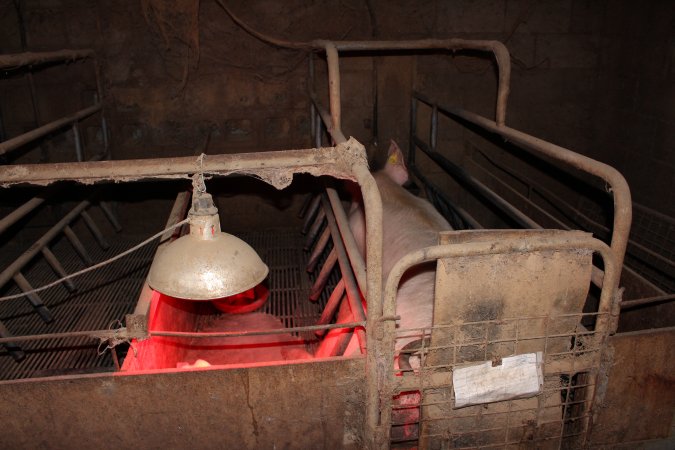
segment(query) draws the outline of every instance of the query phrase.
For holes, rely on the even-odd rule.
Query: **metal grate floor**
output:
[[[305,270],[308,254],[303,248],[305,237],[296,229],[280,230],[240,233],[236,235],[253,247],[268,266],[270,271],[268,278],[270,293],[269,300],[260,311],[278,317],[285,327],[296,327],[316,324],[325,306],[327,299],[339,279],[338,268],[334,270],[322,295],[316,303],[308,300],[312,284],[330,248],[326,249],[318,267],[313,274],[308,274]],[[316,337],[312,332],[299,334],[308,344],[310,351],[317,344]]]
[[[78,291],[71,294],[62,286],[56,286],[39,294],[55,320],[49,324],[44,323],[25,299],[18,299],[0,304],[0,319],[13,335],[39,334],[72,331],[106,329],[115,319],[123,320],[125,314],[132,312],[137,302],[139,292],[146,277],[155,249],[156,243],[147,246],[124,258],[100,269],[74,279]],[[88,337],[17,342],[26,353],[26,358],[18,363],[0,346],[0,379],[4,380],[91,372],[112,371],[114,366],[110,352],[99,355],[96,342]],[[115,237],[109,250],[104,251],[94,242],[86,247],[95,262],[102,261],[127,249],[141,241],[143,237]],[[68,273],[72,273],[85,267],[66,239],[61,239],[51,246],[51,250],[55,253]],[[36,257],[33,264],[22,272],[33,286],[38,287],[56,279],[55,274],[43,259]],[[18,288],[11,283],[3,290],[2,295],[18,293]],[[10,261],[2,261],[2,267],[6,267]]]
[[[63,286],[57,286],[41,293],[41,297],[54,316],[52,324],[44,323],[26,300],[20,299],[0,304],[0,319],[13,334],[20,335],[103,329],[108,328],[113,320],[122,320],[125,314],[132,312],[138,299],[138,295],[147,274],[155,248],[152,244],[121,260],[74,280],[79,290],[71,295]],[[237,234],[256,250],[269,267],[270,298],[261,311],[278,317],[285,327],[312,325],[317,322],[329,295],[339,278],[339,269],[334,270],[320,299],[312,303],[308,299],[312,283],[319,269],[308,275],[304,268],[309,254],[303,248],[305,238],[295,229],[241,233]],[[114,371],[114,365],[110,352],[99,355],[96,342],[88,338],[71,338],[19,343],[26,354],[26,359],[18,363],[0,346],[0,379],[5,380],[79,373]],[[50,247],[70,274],[85,266],[66,240],[62,239]],[[35,264],[23,272],[34,287],[54,281],[55,275],[45,261],[36,257]],[[141,241],[140,237],[136,239],[119,239],[105,253],[94,242],[87,246],[94,261],[98,262],[115,255]],[[300,335],[306,342],[311,352],[318,343],[313,333],[309,332]],[[10,284],[1,295],[19,293],[18,288]],[[329,251],[329,246],[323,254],[323,260]],[[3,261],[3,268],[10,261]]]

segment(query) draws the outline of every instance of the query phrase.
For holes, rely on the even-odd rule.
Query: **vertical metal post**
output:
[[[408,159],[408,166],[412,168],[415,164],[415,154],[416,146],[415,141],[417,121],[417,100],[413,93],[411,104],[410,132],[409,146]]]
[[[317,110],[316,114],[315,123],[316,130],[315,128],[315,147],[318,148],[322,147],[323,136],[322,135],[323,130],[321,118]]]
[[[76,158],[78,162],[83,162],[84,158],[79,128],[78,122],[77,121],[73,123],[72,128],[74,137]]]
[[[431,127],[430,132],[430,145],[432,150],[435,151],[436,149],[437,138],[438,120],[438,109],[435,103],[432,108],[431,122],[430,127]]]
[[[341,131],[341,111],[340,88],[340,83],[339,60],[338,51],[336,47],[333,43],[327,43],[325,48],[328,66],[329,88],[330,109],[331,117],[331,130],[336,131]]]
[[[313,101],[310,101],[310,130],[311,138],[315,139],[316,128],[315,127],[315,123],[317,119],[316,115],[316,109],[314,105]],[[310,52],[308,59],[308,64],[309,78],[308,82],[312,91],[314,88],[314,54]]]

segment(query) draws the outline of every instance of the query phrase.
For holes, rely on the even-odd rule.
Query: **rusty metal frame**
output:
[[[612,310],[631,217],[630,193],[623,177],[611,167],[507,127],[505,122],[510,76],[510,59],[507,47],[496,41],[468,41],[460,39],[441,40],[344,42],[315,41],[305,44],[309,50],[326,52],[328,66],[330,111],[323,109],[312,90],[310,96],[319,120],[313,119],[316,129],[322,121],[335,143],[335,147],[246,154],[210,155],[202,160],[193,157],[39,165],[18,165],[0,168],[0,183],[3,187],[24,183],[46,185],[58,180],[74,180],[86,184],[104,181],[183,178],[195,173],[222,175],[245,174],[258,177],[280,189],[289,185],[295,172],[353,180],[359,184],[363,196],[366,218],[366,259],[360,256],[349,228],[344,210],[335,191],[328,188],[327,193],[340,234],[344,237],[345,247],[359,285],[368,302],[367,324],[366,387],[365,447],[386,448],[389,430],[381,412],[390,410],[390,368],[393,362],[394,298],[398,275],[388,277],[386,302],[382,294],[382,204],[376,184],[368,169],[363,146],[353,139],[347,140],[340,127],[341,123],[339,52],[441,49],[449,50],[472,49],[494,53],[499,70],[495,122],[462,110],[452,109],[452,114],[502,136],[536,153],[543,154],[600,177],[610,183],[615,200],[615,224],[611,250],[600,242],[592,239],[576,241],[572,244],[563,242],[529,243],[524,246],[486,246],[482,244],[431,247],[409,255],[396,264],[396,274],[418,261],[463,255],[583,246],[601,254],[605,261],[606,271],[601,303],[615,317],[618,312]],[[608,333],[613,327],[614,320],[607,319],[601,325]],[[316,138],[320,140],[320,132],[314,129]]]
[[[587,249],[599,254],[605,263],[605,282],[602,288],[598,313],[598,321],[595,328],[596,333],[600,335],[598,346],[602,349],[606,340],[616,329],[620,309],[619,297],[616,295],[620,271],[613,252],[607,245],[596,239],[584,236],[575,238],[565,237],[555,237],[518,239],[502,242],[482,242],[442,245],[424,248],[410,253],[399,260],[392,269],[385,283],[383,298],[383,317],[394,319],[384,321],[384,326],[382,343],[383,359],[392,363],[386,373],[378,373],[378,390],[381,396],[380,401],[381,415],[378,421],[381,425],[378,435],[378,446],[385,449],[388,444],[391,422],[392,397],[397,382],[392,371],[395,354],[394,345],[395,341],[396,297],[399,283],[404,273],[413,266],[443,258],[451,258],[551,250],[564,250]]]
[[[104,153],[109,157],[109,149],[107,124],[102,104],[103,98],[102,84],[100,77],[100,68],[94,51],[90,49],[82,49],[73,50],[69,49],[49,52],[29,52],[0,55],[0,69],[12,70],[28,66],[30,76],[31,95],[34,95],[34,88],[32,76],[32,68],[51,63],[62,63],[66,64],[74,61],[90,59],[93,61],[96,86],[96,95],[95,104],[71,114],[55,120],[46,124],[41,124],[37,116],[36,121],[39,126],[35,129],[0,143],[0,155],[10,152],[26,144],[53,132],[64,128],[70,125],[74,134],[76,161],[84,161],[83,147],[79,130],[79,121],[100,112],[101,116],[101,125],[104,147]]]

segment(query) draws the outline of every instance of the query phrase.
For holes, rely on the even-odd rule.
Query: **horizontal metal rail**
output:
[[[43,189],[38,196],[34,197],[14,210],[6,216],[0,219],[0,235],[6,231],[10,227],[16,223],[32,211],[37,208],[58,191],[58,189],[54,186],[50,186],[50,187]],[[99,154],[89,159],[92,161],[97,161],[103,159],[104,155]]]
[[[466,121],[484,130],[497,135],[537,156],[543,155],[600,178],[608,184],[608,190],[612,193],[614,201],[614,213],[612,237],[610,246],[615,256],[618,267],[622,267],[625,255],[632,218],[632,207],[630,190],[624,177],[615,168],[572,151],[511,128],[504,126],[500,126],[493,121],[476,114],[460,108],[455,108],[439,105],[418,93],[413,93],[416,98],[430,105],[434,105],[441,111],[452,117]]]
[[[59,181],[70,180],[85,183],[91,183],[103,181],[132,181],[144,179],[176,179],[185,178],[196,173],[220,175],[247,174],[255,175],[278,188],[283,188],[289,185],[292,180],[291,173],[305,173],[321,175],[330,175],[338,178],[355,180],[355,176],[350,169],[355,160],[361,158],[358,148],[363,148],[356,140],[341,142],[335,147],[312,149],[274,151],[259,153],[217,154],[198,158],[193,156],[181,157],[129,160],[115,160],[94,162],[12,165],[0,167],[0,186],[7,187],[16,184],[29,184],[44,185]]]
[[[611,229],[595,221],[560,197],[549,190],[535,183],[513,169],[504,167],[479,150],[479,152],[486,160],[495,167],[525,184],[531,192],[537,193],[546,201],[564,214],[569,220],[593,232],[597,235],[604,232],[608,238],[611,234]],[[658,271],[675,278],[675,262],[635,241],[629,238],[627,250],[629,255]],[[558,219],[552,216],[531,199],[514,192],[527,202],[564,228],[569,229],[571,228],[564,224]],[[508,189],[513,189],[475,161],[478,167],[485,171]],[[634,202],[632,204],[635,209],[641,208]]]
[[[14,54],[8,54],[0,55],[0,69],[11,69],[28,66],[34,66],[54,62],[66,62],[95,57],[95,52],[91,49],[63,49],[63,50],[44,52],[26,52]]]
[[[99,103],[67,116],[63,117],[20,135],[0,143],[0,155],[16,149],[26,144],[66,126],[72,125],[83,119],[101,111],[102,107]],[[79,146],[79,140],[76,135],[76,142]]]
[[[453,163],[437,152],[432,150],[427,144],[415,136],[414,141],[415,145],[419,148],[437,164],[456,179],[489,200],[492,204],[508,215],[512,219],[520,225],[526,228],[541,229],[540,225],[488,187],[463,169]]]
[[[146,334],[140,334],[124,328],[101,330],[79,331],[70,331],[57,333],[30,335],[16,336],[0,338],[0,344],[6,345],[15,342],[35,341],[79,337],[88,337],[104,341],[111,340],[117,342],[125,340],[146,338],[155,336],[160,337],[189,338],[224,338],[250,336],[270,335],[322,330],[339,329],[361,327],[365,326],[365,322],[350,322],[348,323],[328,324],[276,329],[234,332],[188,332],[166,331],[151,331]]]

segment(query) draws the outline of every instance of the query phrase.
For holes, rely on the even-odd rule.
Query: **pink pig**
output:
[[[452,229],[450,225],[427,200],[415,196],[401,186],[410,179],[403,155],[397,144],[392,139],[388,152],[388,156],[385,168],[373,174],[380,192],[383,208],[383,244],[382,269],[383,283],[387,278],[395,263],[405,255],[415,250],[438,244],[438,232]],[[397,328],[404,329],[429,327],[432,323],[436,263],[430,263],[413,267],[405,273],[400,283],[396,299],[396,314],[401,317]],[[365,256],[365,219],[362,207],[356,203],[350,211],[349,223],[361,253]],[[408,343],[422,338],[419,332],[411,332],[396,340],[395,349],[399,350]]]

